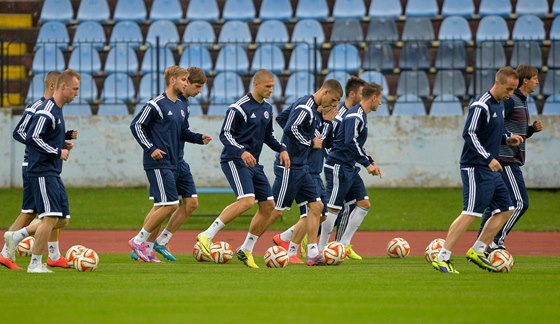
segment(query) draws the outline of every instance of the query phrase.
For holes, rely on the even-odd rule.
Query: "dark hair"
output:
[[[524,78],[525,79],[530,79],[536,75],[538,75],[538,69],[530,65],[522,64],[516,68],[517,75],[518,73],[518,78],[519,82],[518,87],[522,86]]]
[[[374,96],[376,96],[382,94],[383,88],[382,86],[376,83],[372,82],[370,83],[365,83],[365,84],[362,91],[362,98],[365,99],[369,99]]]
[[[329,79],[325,81],[321,87],[322,90],[324,88],[333,91],[334,91],[339,94],[341,98],[343,94],[342,85],[335,79]]]
[[[345,87],[345,91],[346,97],[348,97],[350,92],[352,91],[356,93],[360,87],[363,87],[366,83],[364,80],[356,76],[351,76],[346,82]]]
[[[207,78],[204,72],[201,68],[193,66],[192,66],[187,69],[188,73],[189,71],[189,75],[188,79],[189,83],[205,84],[207,82]]]

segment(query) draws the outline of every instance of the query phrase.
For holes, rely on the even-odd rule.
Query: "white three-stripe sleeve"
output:
[[[310,112],[307,111],[301,108],[298,114],[297,112],[297,116],[293,122],[288,129],[289,129],[291,133],[295,138],[297,140],[303,145],[308,146],[312,146],[312,139],[307,138],[306,136],[299,131],[299,128],[307,118]],[[289,125],[292,118],[291,118],[294,114],[291,114],[290,119],[289,118],[288,123]],[[300,107],[298,105],[298,107],[296,109]]]
[[[150,150],[153,146],[153,141],[149,137],[148,133],[146,130],[152,119],[154,114],[154,109],[151,105],[147,104],[142,109],[138,115],[133,119],[131,126],[131,130],[137,142],[141,145],[144,150]]]
[[[358,114],[353,114],[356,116],[347,115],[343,122],[340,126],[344,127],[345,135],[345,143],[351,151],[354,156],[356,161],[361,164],[365,166],[370,165],[370,160],[363,147],[359,145],[358,138],[362,129],[363,129],[362,120]]]
[[[478,106],[472,108],[470,112],[468,117],[467,122],[463,136],[467,144],[485,159],[487,159],[490,157],[490,153],[483,147],[478,138],[477,132],[480,126],[480,122],[483,117],[482,114],[487,112]]]
[[[45,133],[46,129],[52,125],[52,120],[45,115],[42,115],[38,117],[36,124],[32,125],[29,131],[31,135],[31,139],[28,143],[38,148],[45,153],[54,155],[58,156],[59,150],[45,142],[42,137]]]
[[[244,118],[240,113],[236,113],[236,108],[229,108],[226,114],[226,117],[223,124],[222,129],[220,136],[220,139],[224,146],[229,147],[233,147],[236,149],[240,150],[244,149],[244,146],[238,143],[233,134],[238,132],[237,127],[240,127],[240,120]]]

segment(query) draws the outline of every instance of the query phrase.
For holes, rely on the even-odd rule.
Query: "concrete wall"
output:
[[[369,131],[367,150],[373,154],[383,172],[383,179],[362,173],[366,185],[372,187],[456,187],[461,185],[458,166],[459,158],[463,142],[460,137],[465,117],[399,116],[375,117],[373,112],[368,119]],[[79,129],[79,137],[69,159],[65,164],[62,176],[67,186],[80,187],[116,187],[147,186],[147,180],[143,171],[141,149],[132,136],[129,127],[132,116],[105,117],[94,116],[90,117],[66,117],[67,129]],[[545,131],[535,134],[528,144],[527,164],[524,170],[528,187],[551,188],[560,188],[560,116],[541,116],[545,125]],[[222,147],[218,137],[223,117],[192,117],[190,121],[192,131],[210,134],[214,140],[207,146],[187,144],[184,157],[190,165],[198,187],[229,187],[219,165],[219,157]],[[21,187],[21,174],[20,167],[25,147],[11,138],[11,133],[21,116],[12,116],[9,109],[0,110],[0,159],[0,187]],[[270,148],[264,147],[261,159],[270,181],[274,180],[272,166],[274,155]],[[279,127],[274,127],[279,139],[281,134]]]

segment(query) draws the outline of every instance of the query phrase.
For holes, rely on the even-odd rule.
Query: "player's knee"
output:
[[[60,219],[55,225],[53,229],[61,229],[65,227],[69,224],[69,219]]]
[[[322,202],[321,201],[317,201],[315,202],[309,203],[308,206],[310,210],[311,211],[315,214],[320,216],[322,213],[324,206]]]
[[[356,205],[364,209],[369,209],[371,208],[371,204],[369,200],[370,199],[364,199],[359,201],[358,202],[357,200]]]
[[[528,210],[529,206],[529,201],[527,200],[525,200],[522,205],[520,214],[522,214],[526,212]]]
[[[267,201],[263,201],[259,202],[259,208],[265,212],[265,213],[269,213],[273,211],[275,207],[275,205],[274,200],[265,200]]]
[[[255,198],[253,197],[246,197],[239,199],[237,202],[242,209],[247,210],[253,207],[255,203]]]
[[[194,198],[190,198],[192,199],[187,199],[185,203],[185,206],[189,214],[191,213],[199,207],[199,204],[198,199]]]

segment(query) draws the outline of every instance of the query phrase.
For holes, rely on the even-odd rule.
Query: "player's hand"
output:
[[[66,161],[68,159],[69,155],[69,150],[67,149],[62,149],[61,152],[60,159]]]
[[[288,168],[289,170],[291,163],[288,152],[286,151],[282,151],[281,153],[280,151],[279,158],[280,164],[284,166],[287,170]]]
[[[313,140],[312,147],[314,149],[320,149],[322,148],[322,144],[323,140],[319,137],[315,137]]]
[[[203,134],[202,137],[203,144],[206,145],[212,140],[212,137],[209,135]]]
[[[376,163],[375,162],[371,164],[367,167],[367,172],[372,175],[375,176],[380,176],[378,177],[382,178],[382,173],[380,169]]]
[[[152,159],[157,160],[159,160],[163,159],[166,154],[167,153],[163,151],[158,148],[152,152],[151,155]]]
[[[255,166],[257,162],[253,155],[250,152],[246,151],[242,153],[241,158],[246,165],[246,166],[250,167],[254,167]]]
[[[337,106],[333,106],[333,107],[326,109],[323,108],[322,112],[322,116],[323,120],[328,121],[333,121],[338,113],[338,111],[339,111]]]
[[[512,134],[512,136],[507,139],[507,144],[510,146],[519,146],[523,141],[523,137],[520,137],[522,136],[516,134]]]
[[[64,149],[66,149],[70,151],[71,149],[72,151],[73,145],[74,147],[73,143],[72,143],[69,141],[65,141]]]
[[[501,172],[503,170],[501,165],[496,159],[492,159],[488,165],[491,170],[491,171],[496,172]]]
[[[77,139],[78,137],[78,130],[72,130],[71,137],[71,139]]]
[[[544,126],[542,122],[543,121],[537,120],[533,122],[533,128],[535,132],[539,132],[543,130],[544,128]]]

